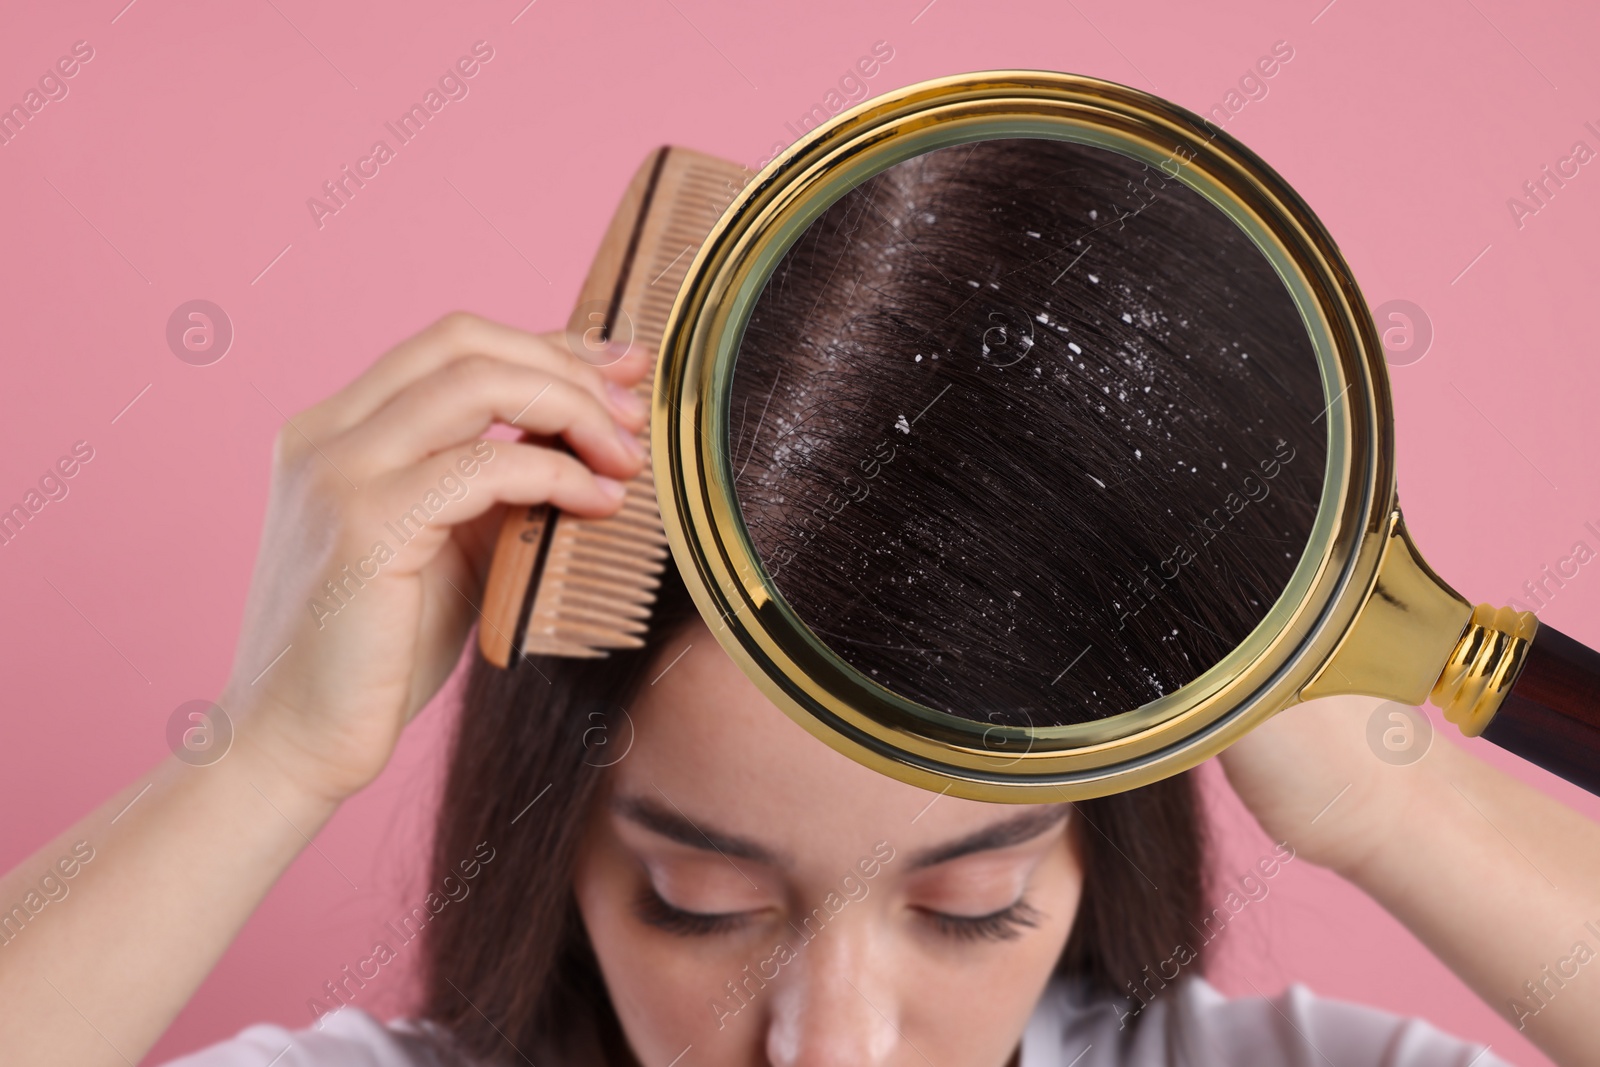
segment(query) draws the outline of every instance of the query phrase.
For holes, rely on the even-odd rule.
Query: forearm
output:
[[[1414,770],[1423,772],[1392,817],[1382,844],[1342,873],[1380,902],[1489,1004],[1562,1065],[1600,1063],[1600,930],[1600,825],[1442,740]]]
[[[216,764],[199,768],[171,759],[100,807],[0,879],[0,909],[23,909],[0,929],[0,1041],[8,1062],[118,1067],[138,1061],[177,1015],[277,878],[337,807],[291,786],[243,728],[227,755]],[[40,880],[53,872],[47,896]],[[91,848],[92,860],[75,863]]]
[[[0,880],[0,910],[19,902],[25,910],[0,940],[0,1058],[7,1062],[113,1067],[138,1060],[179,1012],[275,880],[346,798],[380,774],[409,716],[433,696],[460,655],[471,606],[461,596],[486,569],[501,507],[545,504],[584,518],[615,514],[644,457],[632,443],[648,416],[628,389],[648,376],[654,357],[640,344],[599,370],[566,346],[563,334],[543,338],[458,312],[397,346],[343,390],[288,422],[273,445],[272,491],[231,687],[221,700],[239,722],[231,751],[203,769],[174,760],[130,787]],[[424,531],[390,546],[389,520],[432,499]],[[483,441],[479,433],[495,422],[515,425],[543,443]],[[94,855],[68,878],[49,874],[80,840]],[[337,574],[342,592],[324,602]],[[306,605],[335,602],[321,615]]]

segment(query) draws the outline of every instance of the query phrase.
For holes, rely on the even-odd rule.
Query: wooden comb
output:
[[[641,648],[668,551],[656,499],[652,469],[649,462],[627,485],[622,510],[606,519],[578,518],[544,505],[510,508],[501,527],[485,588],[478,645],[486,660],[504,668],[516,654],[591,658],[608,655],[611,649]],[[702,243],[750,174],[743,166],[679,147],[664,146],[652,152],[630,182],[592,264],[566,329],[573,352],[600,352],[613,337],[657,351],[682,280]],[[654,373],[635,389],[648,403]],[[641,438],[648,453],[648,429]]]

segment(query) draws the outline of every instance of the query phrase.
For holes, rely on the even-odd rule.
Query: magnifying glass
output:
[[[1094,797],[1150,783],[1198,764],[1279,710],[1318,696],[1356,693],[1439,706],[1447,719],[1591,790],[1600,792],[1600,656],[1522,611],[1470,604],[1430,569],[1411,541],[1397,502],[1391,405],[1380,340],[1355,282],[1329,234],[1286,183],[1243,146],[1182,108],[1121,85],[1046,71],[992,71],[927,81],[874,99],[834,118],[774,161],[736,196],[688,267],[661,341],[650,441],[662,522],[678,568],[718,641],[775,704],[838,751],[905,782],[974,799],[1033,802]]]

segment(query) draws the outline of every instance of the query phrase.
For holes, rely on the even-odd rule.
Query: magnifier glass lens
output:
[[[1229,217],[1162,167],[1075,142],[1012,138],[942,148],[891,167],[845,194],[811,225],[780,262],[757,301],[738,352],[732,383],[728,451],[738,502],[757,555],[784,599],[827,647],[872,681],[919,704],[976,721],[1037,727],[1077,723],[1130,711],[1193,680],[1245,639],[1284,589],[1312,530],[1327,464],[1324,384],[1299,312],[1272,265]]]

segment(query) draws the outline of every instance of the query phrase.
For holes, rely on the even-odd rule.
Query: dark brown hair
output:
[[[1127,710],[1183,684],[1249,632],[1283,587],[1309,532],[1323,470],[1320,387],[1295,310],[1270,266],[1227,218],[1159,170],[1095,149],[1044,141],[999,141],[942,150],[868,180],[828,210],[791,253],[760,298],[740,352],[729,447],[751,536],[784,595],[808,619],[829,620],[828,638],[855,667],[928,704],[976,717],[1065,723]],[[628,707],[665,641],[696,615],[680,578],[668,570],[647,647],[594,661],[531,659],[505,671],[476,660],[467,683],[433,847],[436,881],[484,841],[496,849],[468,906],[446,908],[426,927],[423,1011],[464,1055],[488,1063],[575,1057],[598,1047],[607,1062],[631,1063],[570,889],[580,839]],[[1204,830],[1188,773],[1152,785],[1075,805],[1086,870],[1080,909],[1057,969],[1102,995],[1123,995],[1197,930],[1205,886]],[[1097,650],[1060,676],[1090,636]]]
[[[1308,540],[1325,472],[1321,377],[1298,311],[1269,262],[1229,218],[1164,171],[1100,149],[1058,141],[1012,139],[951,147],[914,158],[860,185],[821,216],[786,255],[754,308],[736,363],[730,438],[739,499],[753,543],[786,600],[843,658],[887,688],[941,710],[979,720],[1053,726],[1127,712],[1189,682],[1247,637],[1282,591]]]

